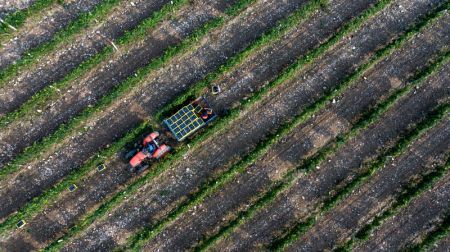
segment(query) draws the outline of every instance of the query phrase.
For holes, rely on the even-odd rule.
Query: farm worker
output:
[[[201,118],[204,120],[208,119],[209,116],[212,115],[212,109],[208,108],[206,108],[202,111],[201,116]]]

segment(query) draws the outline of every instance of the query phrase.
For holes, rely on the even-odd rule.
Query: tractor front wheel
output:
[[[130,158],[134,158],[133,157],[137,152],[137,150],[132,150],[128,152],[124,155],[124,159],[128,161],[132,159]]]

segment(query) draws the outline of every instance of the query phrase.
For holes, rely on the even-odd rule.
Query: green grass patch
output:
[[[370,235],[375,229],[383,224],[385,220],[399,214],[411,201],[429,189],[440,179],[447,173],[450,167],[450,159],[447,159],[446,164],[435,168],[433,171],[423,176],[418,183],[415,183],[408,186],[405,189],[396,199],[395,203],[387,210],[380,215],[375,217],[370,223],[366,225],[360,230],[356,233],[352,239],[343,246],[338,249],[340,251],[351,251],[354,245],[360,244],[368,239]]]
[[[23,69],[28,69],[32,67],[32,64],[37,64],[36,58],[37,59],[51,52],[63,43],[67,43],[73,40],[76,35],[84,29],[95,24],[96,22],[106,18],[110,10],[120,2],[120,0],[105,0],[100,4],[98,5],[90,12],[80,14],[78,18],[73,21],[65,28],[55,34],[52,40],[26,52],[21,59],[19,59],[16,63],[11,65],[0,71],[0,88],[6,85],[8,81],[18,74],[19,71]]]
[[[30,117],[34,115],[38,109],[44,110],[42,109],[53,100],[57,100],[62,89],[69,88],[73,81],[87,73],[96,66],[109,59],[112,57],[115,51],[112,45],[105,47],[101,52],[83,62],[66,76],[61,80],[51,85],[44,88],[35,94],[18,109],[0,118],[0,128],[6,126],[13,121],[26,117]],[[120,50],[121,49],[131,46],[137,40],[143,39],[148,32],[163,20],[173,15],[183,6],[187,4],[188,0],[176,0],[171,4],[166,4],[161,10],[157,11],[149,18],[145,20],[134,29],[130,31],[126,31],[124,35],[117,39],[116,43]]]
[[[323,215],[339,203],[344,198],[351,193],[353,189],[363,184],[381,167],[387,162],[389,158],[400,155],[410,143],[416,140],[441,120],[449,110],[449,106],[444,107],[440,107],[436,110],[426,119],[422,122],[418,124],[415,130],[404,136],[398,141],[397,145],[387,151],[369,166],[366,172],[359,176],[345,187],[337,192],[336,196],[329,198],[321,208],[318,214],[310,218],[311,221],[307,222],[307,227],[301,222],[294,227],[283,237],[274,243],[274,248],[279,251],[285,249],[294,242],[298,240],[299,237],[315,223],[315,217]]]
[[[416,28],[414,26],[414,31],[408,32],[385,48],[378,51],[370,62],[365,64],[343,82],[338,89],[328,93],[316,103],[309,107],[298,117],[294,121],[291,125],[286,126],[283,130],[287,132],[294,127],[305,121],[325,106],[329,100],[343,93],[348,86],[355,80],[360,77],[363,72],[386,55],[390,54],[404,43],[408,39],[417,32]],[[285,177],[280,185],[275,183],[271,192],[268,193],[255,203],[247,212],[239,214],[237,219],[224,228],[217,234],[203,242],[199,247],[200,250],[204,250],[216,242],[219,238],[227,236],[236,226],[242,224],[245,220],[250,218],[259,208],[267,204],[273,200],[276,194],[290,186],[296,176],[297,171],[290,171]],[[329,153],[334,150],[330,149],[315,158],[312,158],[298,169],[301,171],[310,170],[326,156]],[[357,127],[364,127],[371,121],[376,120],[373,118],[369,120],[364,116],[366,122],[356,123]],[[385,104],[381,104],[380,110],[384,107],[385,109],[389,107]],[[343,141],[342,136],[337,138],[336,142]],[[279,136],[286,133],[278,133]],[[310,221],[305,222],[309,223]]]
[[[450,235],[450,211],[449,211],[443,221],[441,225],[436,229],[429,233],[423,241],[419,244],[405,249],[405,251],[411,252],[424,251],[428,251],[437,243],[442,239],[449,235]],[[448,163],[447,161],[447,171],[448,169]]]
[[[18,10],[10,14],[9,14],[3,18],[3,21],[17,29],[21,27],[24,23],[26,19],[33,15],[38,14],[48,7],[52,4],[59,2],[56,0],[37,0],[30,6],[22,10]],[[3,23],[0,23],[0,35],[5,33],[9,33],[13,30],[7,25]]]
[[[232,69],[236,68],[243,60],[245,58],[256,50],[264,45],[274,43],[274,41],[279,39],[289,28],[297,24],[308,16],[315,10],[324,5],[325,1],[313,1],[306,5],[291,16],[283,21],[271,31],[263,36],[249,47],[245,51],[230,59],[219,71],[219,72],[200,82],[200,87],[190,91],[195,92],[197,96],[201,94],[202,88],[212,83],[213,81]],[[225,172],[226,173],[217,180],[208,182],[200,188],[198,195],[193,196],[191,200],[182,204],[169,214],[169,216],[157,224],[152,227],[143,228],[130,238],[127,244],[123,249],[130,249],[134,250],[138,249],[164,228],[164,226],[188,209],[199,202],[205,197],[222,185],[229,179],[233,173]],[[220,120],[222,122],[215,126],[212,132],[216,132],[224,128],[230,120],[232,120],[238,116],[238,114],[242,107],[248,108],[250,105],[255,103],[258,99],[251,98],[252,102],[242,103],[241,101],[241,105],[226,116]],[[165,116],[165,109],[157,116],[158,120]],[[183,99],[175,101],[172,106],[177,107],[177,104],[183,103]],[[198,139],[195,143],[199,143]],[[262,92],[267,92],[267,88],[266,90]]]
[[[170,48],[163,57],[157,60],[151,64],[145,69],[138,70],[137,76],[130,78],[127,83],[107,97],[103,99],[99,106],[94,108],[88,108],[81,116],[74,119],[75,121],[68,125],[64,125],[53,135],[45,139],[41,143],[32,145],[32,152],[27,155],[23,155],[18,158],[10,165],[0,171],[0,179],[5,179],[7,175],[17,170],[22,165],[30,161],[31,158],[37,158],[36,155],[40,156],[40,151],[65,138],[70,133],[75,133],[83,122],[91,117],[92,114],[103,110],[123,93],[131,87],[129,85],[135,84],[140,81],[152,70],[156,69],[175,55],[190,48],[194,44],[211,29],[217,27],[224,18],[219,18],[198,29],[194,34],[180,44],[178,47]],[[105,162],[112,157],[118,152],[123,149],[125,145],[135,140],[141,133],[141,129],[148,128],[151,123],[150,121],[145,121],[134,130],[128,133],[121,139],[115,142],[108,148],[98,153],[82,167],[67,177],[63,182],[48,190],[40,196],[35,198],[14,216],[9,218],[4,222],[0,224],[0,234],[15,227],[16,220],[25,219],[29,219],[44,208],[48,203],[52,201],[65,189],[67,185],[74,183],[88,173],[92,168],[94,164]],[[241,5],[245,2],[250,2],[254,0],[243,0],[238,3]]]

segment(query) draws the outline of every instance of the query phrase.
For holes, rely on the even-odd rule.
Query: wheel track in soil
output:
[[[174,221],[169,231],[160,234],[157,239],[149,242],[153,247],[147,247],[146,249],[162,248],[171,249],[187,249],[182,246],[189,246],[190,243],[186,245],[186,241],[193,241],[200,238],[215,232],[218,233],[221,226],[226,226],[235,219],[237,214],[250,206],[255,200],[255,192],[260,193],[267,189],[265,184],[270,183],[271,178],[266,179],[259,175],[265,172],[271,173],[264,168],[264,161],[277,163],[275,156],[279,153],[285,153],[304,152],[306,156],[313,154],[311,149],[309,154],[307,149],[312,147],[304,142],[320,142],[313,139],[320,138],[319,134],[307,133],[303,131],[298,133],[302,127],[299,126],[281,140],[282,144],[275,144],[266,156],[258,160],[251,168],[234,178],[232,183],[222,187],[223,191],[210,195],[206,201],[196,206],[197,208],[186,213],[181,221]],[[294,142],[300,142],[296,145],[306,145],[305,149],[300,151],[294,148],[297,151],[285,150],[284,145],[290,146]],[[307,125],[304,130],[308,131],[315,127],[309,125],[314,125],[324,120],[320,120],[315,123],[308,121],[301,125]],[[294,166],[302,158],[290,158],[288,163],[290,162],[289,166]],[[271,177],[278,177],[285,172],[283,169],[277,169],[278,174]],[[231,242],[220,249],[232,248],[231,244],[238,244],[235,242]],[[320,113],[314,118],[323,118],[328,117],[328,114],[322,117]],[[315,129],[315,131],[326,131],[323,126],[320,130]],[[305,136],[310,136],[307,140],[301,139]],[[235,203],[232,199],[240,199]],[[365,90],[360,87],[355,90]],[[352,93],[347,95],[347,97],[352,97]],[[276,184],[277,179],[274,179],[273,183]],[[194,216],[193,222],[190,215]],[[233,214],[226,215],[227,212]],[[206,230],[203,229],[206,224]],[[250,249],[248,248],[239,248],[242,249]],[[182,226],[186,223],[186,227]],[[315,147],[320,148],[320,146]]]
[[[325,182],[333,180],[342,181],[348,172],[349,167],[342,165],[345,160],[336,160],[334,156],[345,150],[352,150],[354,146],[358,146],[363,144],[348,139],[354,136],[373,123],[375,119],[384,110],[388,109],[393,105],[389,105],[397,99],[398,94],[396,93],[387,99],[387,104],[381,104],[382,111],[374,111],[376,117],[366,115],[362,117],[362,121],[358,121],[355,127],[347,134],[338,136],[335,143],[331,144],[310,158],[303,160],[302,165],[298,166],[293,174],[289,174],[285,180],[285,184],[275,188],[277,192],[272,192],[267,195],[265,201],[268,206],[258,211],[265,204],[258,202],[259,206],[251,207],[247,214],[239,217],[247,219],[234,224],[235,226],[241,224],[237,229],[229,234],[230,238],[224,238],[220,245],[222,247],[243,248],[264,246],[268,246],[272,249],[276,249],[280,243],[287,239],[294,226],[299,226],[301,230],[310,225],[310,220],[303,216],[309,211],[314,214],[315,201],[321,200],[329,194],[337,194],[332,189],[336,182],[331,182],[327,185]],[[317,180],[318,186],[320,185],[319,181],[324,181],[326,187],[322,188],[308,187],[308,185],[314,185],[307,181]],[[352,165],[358,168],[364,155],[358,154],[357,158]],[[411,123],[420,119],[420,117],[402,123],[406,127]],[[308,200],[302,200],[303,204],[294,204],[295,200],[303,197]],[[326,159],[330,160],[330,164],[320,164]],[[396,132],[388,132],[394,140]],[[316,198],[311,197],[312,192],[317,192]],[[345,144],[342,151],[338,151],[342,144]],[[337,150],[337,151],[331,158],[327,157]],[[320,171],[314,171],[315,167],[320,167]],[[282,191],[290,186],[293,188]],[[260,202],[265,202],[263,197]],[[402,89],[400,94],[405,93]],[[334,177],[329,175],[328,170]],[[278,197],[276,194],[281,191]],[[347,157],[352,157],[350,153]],[[341,172],[340,167],[344,167]],[[324,180],[329,176],[329,180]],[[300,221],[304,219],[308,219],[305,221]],[[290,198],[294,198],[291,202]],[[335,169],[331,168],[339,167]]]
[[[334,208],[324,215],[319,218],[313,227],[304,234],[295,242],[288,247],[286,251],[299,251],[308,250],[314,248],[326,248],[333,249],[337,244],[341,244],[351,233],[357,231],[359,225],[367,222],[392,204],[395,197],[403,187],[407,185],[414,177],[424,173],[424,172],[433,170],[434,166],[445,162],[445,156],[449,146],[448,142],[444,141],[450,136],[450,124],[447,118],[443,118],[440,122],[417,141],[396,159],[374,174],[370,181],[358,188]]]
[[[25,164],[31,165],[30,164],[39,162],[42,159],[47,158],[53,153],[64,146],[61,142],[62,138],[67,142],[80,135],[80,129],[84,134],[92,125],[92,121],[96,122],[96,115],[98,116],[113,104],[115,99],[118,97],[122,97],[130,94],[129,90],[127,90],[128,87],[125,83],[124,90],[119,90],[106,97],[107,99],[97,107],[88,110],[78,118],[73,119],[72,125],[67,128],[63,127],[60,128],[61,132],[57,132],[57,134],[49,139],[49,143],[45,142],[44,147],[38,145],[38,152],[40,146],[41,152],[35,157],[31,154],[31,159],[26,156],[23,159],[25,160],[19,160],[19,164],[14,164],[6,167],[6,174],[4,170],[1,175],[3,180],[7,179],[9,175],[14,177],[14,173],[23,172],[23,170],[16,170]],[[142,86],[146,80],[141,78],[147,77],[148,73],[143,73],[138,80]],[[200,36],[208,30],[209,26],[207,24],[205,32],[200,28]],[[189,38],[193,43],[196,38],[197,34],[194,34],[192,38]],[[185,46],[190,46],[190,41],[189,43]],[[121,102],[116,102],[116,106]],[[43,154],[42,149],[46,150]]]
[[[63,4],[55,4],[41,13],[42,17],[37,20],[28,20],[18,31],[11,34],[12,38],[9,40],[2,39],[0,50],[0,71],[4,69],[18,60],[29,50],[35,48],[44,43],[50,41],[55,34],[67,26],[76,19],[83,13],[91,12],[98,4],[101,4],[102,0],[95,0],[91,1],[81,0],[73,0]]]
[[[6,70],[2,85],[0,87],[0,116],[15,109],[37,92],[57,81],[63,78],[83,62],[89,59],[102,51],[114,41],[136,26],[141,22],[170,2],[165,0],[161,1],[133,1],[134,6],[127,1],[121,1],[116,5],[113,4],[118,0],[112,0],[113,5],[111,10],[106,13],[100,13],[105,18],[99,23],[95,25],[95,20],[90,20],[91,25],[87,29],[63,39],[61,43],[49,46],[44,51],[44,55],[40,55],[30,63],[24,62],[21,67],[17,67],[20,63],[12,66],[13,70]]]
[[[20,5],[15,4],[11,1],[6,3],[3,7],[3,10],[0,10],[0,17],[8,24],[0,23],[0,38],[17,29],[21,27],[28,19],[33,17],[40,12],[44,10],[54,2],[53,0],[30,0],[24,4]],[[15,28],[13,29],[9,26],[10,25]]]
[[[94,173],[89,174],[89,176],[93,176],[88,179],[83,177],[83,187],[90,187],[85,185],[88,184],[94,185],[95,188],[89,188],[90,193],[83,192],[77,191],[77,193],[65,194],[73,200],[77,201],[77,198],[83,199],[83,202],[73,203],[68,202],[66,205],[65,202],[64,197],[61,198],[61,203],[56,202],[52,205],[56,205],[55,211],[61,212],[64,209],[65,214],[59,214],[59,216],[64,215],[65,221],[65,225],[66,227],[70,217],[75,218],[67,215],[73,215],[77,211],[70,207],[74,207],[79,209],[78,211],[81,211],[94,203],[98,203],[99,199],[105,196],[98,196],[100,191],[107,193],[95,187],[95,185],[99,183],[97,176],[94,171]],[[245,61],[247,62],[251,62],[256,59],[260,62],[262,62],[272,54],[276,54],[280,48],[287,50],[286,44],[293,44],[295,40],[300,32],[295,28],[290,32],[283,36],[284,39],[280,38],[277,43],[273,46],[268,46],[264,49],[258,50],[258,54]],[[57,223],[54,225],[49,225],[49,222],[53,221],[44,221],[46,224],[46,226],[32,221],[30,221],[28,227],[28,233],[36,234],[33,236],[37,236],[40,238],[37,240],[42,240],[43,236],[50,234],[49,230],[50,228],[54,233],[56,229],[60,228]],[[112,184],[117,185],[118,189],[124,186],[117,182],[120,180],[126,181],[130,179],[129,175],[125,170],[119,169],[113,172],[111,176],[116,178],[111,180],[115,181],[104,182],[105,185]],[[227,86],[234,84],[235,79],[229,76],[225,77],[230,79],[228,84],[223,76],[221,80],[223,91],[224,92],[229,94]],[[285,63],[293,60],[294,55],[287,56],[287,53],[285,56],[278,59],[281,63],[277,61],[278,65],[273,66],[276,68],[282,67]],[[295,46],[288,50],[290,53],[301,54],[305,51],[303,50],[308,50],[308,48],[299,48]],[[249,72],[242,72],[239,68],[230,75],[238,79],[238,74],[244,75]],[[230,107],[230,101],[226,101],[222,98],[222,103],[228,103],[228,105],[224,104],[215,103],[216,106],[225,107]],[[86,196],[82,196],[86,194],[91,195],[97,195],[94,197],[88,197],[94,202],[89,204],[85,200]],[[39,218],[49,219],[46,217],[51,210],[44,210],[47,214],[38,216]],[[258,80],[248,80],[248,84],[253,82],[254,89],[259,89],[255,85]],[[229,99],[232,101],[242,97],[242,92],[238,97],[233,93],[233,98]],[[103,189],[110,192],[115,188],[108,187]],[[253,69],[245,63],[241,65],[245,65],[247,70]],[[302,41],[306,41],[312,38],[308,38],[306,34]],[[120,164],[122,161],[120,160],[113,160],[113,164],[115,162]],[[260,66],[257,65],[252,68],[260,69]],[[291,38],[285,42],[285,37]],[[298,15],[303,13],[302,11],[295,15],[300,16]],[[214,97],[210,97],[212,102]],[[33,233],[32,229],[37,229]],[[267,75],[267,69],[266,72],[262,71]],[[236,89],[232,89],[235,93]],[[101,176],[109,176],[104,174]],[[103,178],[110,180],[111,178]],[[312,42],[310,47],[313,47]],[[223,98],[223,95],[218,96]],[[325,33],[332,33],[327,31]],[[112,166],[109,163],[108,166]],[[67,211],[71,213],[67,214]],[[268,39],[263,39],[266,41]],[[269,74],[274,74],[273,72]],[[24,240],[23,238],[19,240]],[[120,165],[116,166],[121,167]],[[324,35],[326,38],[326,34]],[[15,243],[17,244],[17,240]]]
[[[447,215],[445,227],[442,227],[445,229],[440,229],[436,231],[440,233],[434,233],[434,232],[426,238],[426,241],[430,241],[430,243],[422,244],[419,245],[418,248],[421,251],[425,251],[425,249],[428,249],[428,251],[435,252],[443,252],[450,247],[450,236],[449,219],[450,219]]]
[[[356,246],[366,241],[374,231],[388,219],[398,214],[415,199],[435,185],[436,182],[448,173],[449,163],[448,159],[446,165],[437,167],[434,171],[428,173],[419,180],[421,181],[415,181],[408,186],[402,194],[397,197],[396,201],[389,210],[388,209],[380,215],[376,216],[371,222],[363,226],[358,232],[353,235],[350,240],[343,245],[337,248],[336,250],[341,251],[350,251]],[[419,246],[423,243],[421,243],[416,246]]]
[[[204,25],[219,17],[226,8],[235,1],[212,3],[206,7],[208,1],[204,1],[195,6],[187,6],[179,12],[179,15],[164,21],[142,39],[137,40],[129,49],[126,45],[119,47],[124,50],[97,64],[86,73],[62,87],[58,88],[58,92],[54,91],[50,97],[38,102],[39,106],[25,109],[32,113],[18,113],[15,120],[6,125],[0,130],[1,148],[8,151],[9,155],[3,158],[3,163],[13,159],[16,153],[20,153],[34,142],[40,140],[54,131],[62,124],[69,121],[74,117],[80,114],[86,108],[94,105],[112,90],[117,89],[131,78],[133,74],[140,72],[146,72],[157,67],[170,58],[163,54],[174,47],[184,41],[197,30]],[[195,10],[198,15],[196,19],[190,16]],[[181,23],[183,28],[177,28]],[[41,114],[35,111],[41,109]],[[151,68],[143,71],[145,67]]]
[[[424,237],[435,229],[437,225],[440,225],[449,213],[448,207],[450,204],[450,173],[447,172],[434,186],[416,198],[398,214],[387,220],[375,231],[367,241],[355,248],[357,251],[370,251],[379,250],[390,251],[397,250],[395,251],[403,250],[418,244]]]
[[[276,3],[276,6],[281,8],[276,8],[277,10],[278,11],[274,12],[269,8],[274,8],[274,3],[273,5],[269,5],[261,6],[263,5],[259,4],[261,11],[265,11],[265,16],[261,17],[264,18],[268,19],[267,22],[261,22],[260,23],[261,19],[256,19],[252,21],[255,22],[259,22],[257,26],[253,26],[253,30],[254,30],[258,31],[257,27],[259,27],[259,32],[248,37],[243,40],[242,41],[242,37],[240,41],[234,41],[237,42],[233,45],[235,46],[239,46],[240,48],[244,47],[244,45],[248,43],[244,40],[250,41],[254,39],[255,37],[259,36],[269,27],[275,24],[276,22],[287,14],[295,10],[299,4],[298,2],[291,2],[286,4],[284,3]],[[186,78],[182,80],[177,80],[180,82],[186,83],[191,83],[195,81],[197,79],[199,79],[203,76],[192,76],[194,71],[189,71],[193,69],[189,68],[185,70],[190,72],[191,72],[190,76],[187,77],[191,78],[190,81],[182,81],[187,79]],[[226,29],[236,29],[230,31],[236,32],[238,28],[241,23],[239,23],[240,19],[234,19],[234,26],[231,26]],[[176,91],[175,93],[168,89],[162,85],[161,84],[161,89],[163,89],[162,91],[166,92],[170,92],[173,94],[168,96],[175,96],[178,93],[184,90]],[[135,120],[130,123],[136,124],[136,121],[141,121],[143,117],[142,118],[142,114],[136,113],[134,119]],[[210,69],[214,66],[215,68],[218,64],[217,60],[224,60],[224,53],[220,53],[219,59],[214,59],[217,61],[208,69]],[[153,109],[144,106],[147,105],[152,105],[147,103],[152,102],[148,100],[147,101],[143,101],[144,105],[143,106],[150,111],[154,110]],[[229,55],[229,53],[233,53],[234,49],[229,47],[227,48],[223,48]],[[203,68],[201,73],[205,72],[208,72],[204,65],[196,65],[195,67],[199,66]],[[126,118],[122,117],[123,122],[125,123],[129,122],[130,118]],[[129,109],[128,105],[121,107],[125,110],[129,111]],[[154,93],[150,99],[155,97],[154,96],[156,95],[161,96],[161,94],[155,93]],[[192,54],[187,55],[186,57],[192,59]],[[115,104],[118,105],[124,104],[120,101]],[[124,125],[123,127],[124,129],[128,128],[132,128],[130,127],[126,127],[129,125]],[[110,117],[106,117],[104,122],[108,120],[109,118]],[[135,96],[141,97],[140,93]],[[133,97],[131,96],[135,94],[130,94],[128,97]],[[167,99],[171,97],[163,96]],[[157,105],[153,104],[153,106],[160,106],[159,104]],[[114,114],[109,114],[109,116],[114,116]],[[211,49],[211,47],[206,47],[207,49]],[[219,45],[221,45],[222,41],[220,41]],[[212,51],[213,52],[218,53],[218,51]],[[139,105],[133,104],[131,105],[135,106]],[[225,40],[224,36],[221,39]],[[205,53],[206,48],[202,53]],[[110,128],[112,125],[108,124]],[[254,10],[254,8],[250,10],[250,11]],[[196,78],[193,81],[192,78]],[[185,88],[187,84],[185,84],[184,88]],[[128,113],[128,116],[130,116],[130,113]],[[115,131],[118,128],[114,128]],[[173,85],[180,84],[178,83],[177,83]],[[210,54],[212,52],[210,51],[209,51]],[[127,119],[128,121],[123,121],[126,120]],[[95,132],[95,130],[92,131]],[[118,113],[121,114],[123,113]],[[206,61],[205,64],[206,65]]]
[[[14,1],[7,2],[3,2],[0,6],[0,18],[2,18],[2,19],[9,14],[23,10],[26,10],[29,6],[33,4],[34,0],[30,0],[26,1],[18,1],[14,2]]]
[[[97,240],[109,239],[109,237],[96,237],[99,238],[95,240],[99,241]],[[93,231],[97,233],[93,236],[98,235],[100,236],[103,235],[98,233],[102,232],[97,229],[96,231]],[[142,190],[139,191],[141,192],[145,190],[146,189],[142,189]],[[155,184],[159,185],[162,183],[157,183]],[[170,175],[166,176],[164,177],[170,177]],[[211,148],[209,148],[207,149],[211,150]],[[131,224],[127,224],[128,226]],[[163,205],[165,204],[163,203],[162,203]],[[137,225],[142,225],[140,224],[139,224]],[[117,231],[118,230],[114,231],[117,232]],[[197,172],[196,170],[195,172]],[[196,174],[195,176],[197,176]],[[160,178],[159,176],[158,178]],[[143,209],[142,211],[144,211]],[[192,180],[192,177],[191,178]]]
[[[64,181],[58,184],[53,188],[45,192],[45,195],[33,199],[31,203],[23,210],[24,212],[18,214],[12,218],[10,218],[0,224],[0,233],[1,233],[10,228],[12,228],[14,220],[25,216],[29,217],[28,212],[37,212],[42,210],[38,205],[42,205],[56,197],[69,185],[73,182],[80,182],[83,178],[95,164],[101,163],[111,158],[116,158],[115,155],[121,150],[131,141],[134,141],[142,132],[145,128],[152,127],[149,123],[149,121],[145,121],[141,125],[126,134],[126,135],[115,142],[109,147],[101,151],[94,155],[95,157],[90,158],[80,169],[66,177]],[[209,82],[209,81],[202,81],[198,84],[189,90],[181,97],[188,96],[197,91],[197,87]],[[178,99],[162,108],[167,111],[174,107],[179,106]],[[234,56],[230,63],[231,65],[235,64]],[[245,4],[246,1],[241,1],[240,5]],[[161,114],[155,116],[161,119]],[[236,57],[245,57],[240,54]],[[186,99],[182,99],[181,102],[186,102]],[[196,37],[192,37],[191,39],[196,39]],[[259,45],[252,45],[251,47],[257,46]],[[27,214],[23,214],[26,210]],[[237,7],[234,5],[233,9]],[[247,52],[243,52],[245,55]],[[225,69],[220,71],[226,71]]]

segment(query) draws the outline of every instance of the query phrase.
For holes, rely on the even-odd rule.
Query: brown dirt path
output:
[[[315,225],[304,234],[286,250],[289,251],[313,251],[331,249],[344,243],[354,233],[365,224],[389,207],[395,200],[395,198],[402,190],[406,186],[415,178],[433,170],[433,168],[444,163],[450,150],[450,120],[446,117],[436,126],[429,131],[411,146],[408,150],[381,169],[366,183],[356,190],[327,213],[319,218]]]
[[[397,215],[387,220],[370,236],[369,240],[359,246],[355,247],[355,251],[400,251],[404,249],[418,244],[424,237],[441,223],[445,216],[449,214],[450,198],[450,173],[447,173],[444,177],[437,182],[432,188],[425,192],[415,199]]]
[[[246,209],[257,200],[257,195],[267,191],[280,181],[280,177],[288,171],[294,169],[302,160],[312,155],[331,141],[339,134],[349,130],[351,126],[367,108],[386,98],[388,94],[401,87],[391,85],[387,79],[384,82],[380,76],[403,79],[401,75],[390,73],[388,69],[410,68],[411,73],[418,68],[405,66],[405,62],[412,62],[409,57],[420,58],[424,55],[411,50],[403,50],[403,55],[397,54],[374,67],[370,73],[364,74],[365,81],[360,80],[339,98],[336,105],[332,104],[309,120],[295,128],[270,149],[268,153],[248,168],[231,182],[170,224],[165,230],[148,243],[146,248],[150,250],[158,249],[177,250],[187,249],[201,239],[218,232],[219,228],[226,225],[235,218],[236,214]],[[283,218],[293,215],[282,208],[283,213],[275,221],[279,208],[272,211],[257,219],[265,221],[264,225],[252,222],[245,226],[246,231],[235,231],[231,237],[217,246],[216,250],[252,250],[260,246],[264,237],[266,243],[270,236],[274,236],[282,227],[287,225]],[[398,106],[394,111],[410,112],[417,113],[414,119],[419,120],[424,112],[435,106],[442,97],[442,90],[431,89],[435,92],[425,92],[414,101],[403,105],[401,111]],[[410,42],[408,46],[419,47],[420,43],[417,38]],[[406,119],[402,126],[407,127],[412,121]],[[410,110],[406,109],[412,104],[416,105]],[[300,209],[299,204],[291,208]],[[402,75],[407,76],[409,72],[405,71]],[[297,198],[297,196],[287,199]]]
[[[143,121],[147,117],[155,114],[159,109],[182,93],[191,85],[202,79],[205,75],[220,66],[226,59],[244,48],[251,42],[275,25],[278,21],[294,11],[304,2],[298,0],[286,2],[258,2],[243,13],[229,22],[226,26],[217,30],[202,41],[196,49],[179,58],[173,60],[170,64],[149,76],[135,89],[117,101],[110,107],[89,120],[84,131],[80,132],[61,141],[60,148],[49,155],[43,160],[33,164],[29,164],[30,169],[26,168],[7,178],[0,186],[0,194],[10,198],[1,208],[1,216],[5,216],[16,210],[31,198],[38,195],[75,169],[94,153]],[[13,198],[11,193],[18,194]],[[244,33],[248,36],[240,36]]]
[[[113,41],[121,36],[127,31],[137,26],[140,22],[149,17],[156,11],[160,9],[166,4],[170,2],[169,0],[133,0],[132,3],[129,1],[122,1],[109,12],[107,18],[99,23],[80,32],[73,39],[57,46],[52,52],[37,59],[31,64],[20,70],[18,74],[6,80],[6,83],[0,87],[0,116],[12,111],[17,108],[27,100],[34,94],[43,88],[63,78],[83,62],[101,51]]]
[[[242,114],[236,122],[222,131],[216,133],[219,138],[211,138],[202,143],[202,147],[188,152],[185,159],[176,164],[139,190],[132,199],[128,199],[113,211],[110,216],[94,224],[78,238],[69,244],[65,249],[70,250],[83,247],[93,248],[104,247],[108,248],[123,244],[128,236],[138,228],[144,225],[151,225],[166,215],[177,205],[184,201],[197,190],[200,185],[213,178],[229,167],[231,161],[247,153],[266,135],[273,129],[299,112],[306,106],[322,95],[324,85],[332,87],[355,67],[356,60],[348,57],[348,53],[343,56],[343,51],[337,49],[312,70],[294,81],[283,86],[264,99],[247,112]],[[360,61],[363,55],[374,53],[370,49],[378,48],[381,43],[386,43],[389,38],[377,36],[372,43],[368,43],[369,34],[363,33],[364,45],[355,51],[351,43],[345,47],[335,47],[340,49],[356,52],[352,55]],[[406,29],[406,23],[400,27],[391,27],[395,29]],[[411,16],[417,17],[417,13]],[[335,78],[329,78],[330,74]],[[118,232],[121,236],[115,236]],[[229,147],[225,150],[223,146]],[[128,213],[125,217],[124,212]]]
[[[40,45],[51,40],[56,33],[66,27],[69,23],[77,18],[80,14],[91,11],[97,5],[103,1],[101,0],[73,0],[69,1],[66,1],[62,4],[55,4],[45,10],[45,13],[41,13],[38,20],[33,19],[27,20],[19,30],[12,35],[12,39],[3,42],[0,48],[0,71],[18,60],[29,50],[35,48]]]

